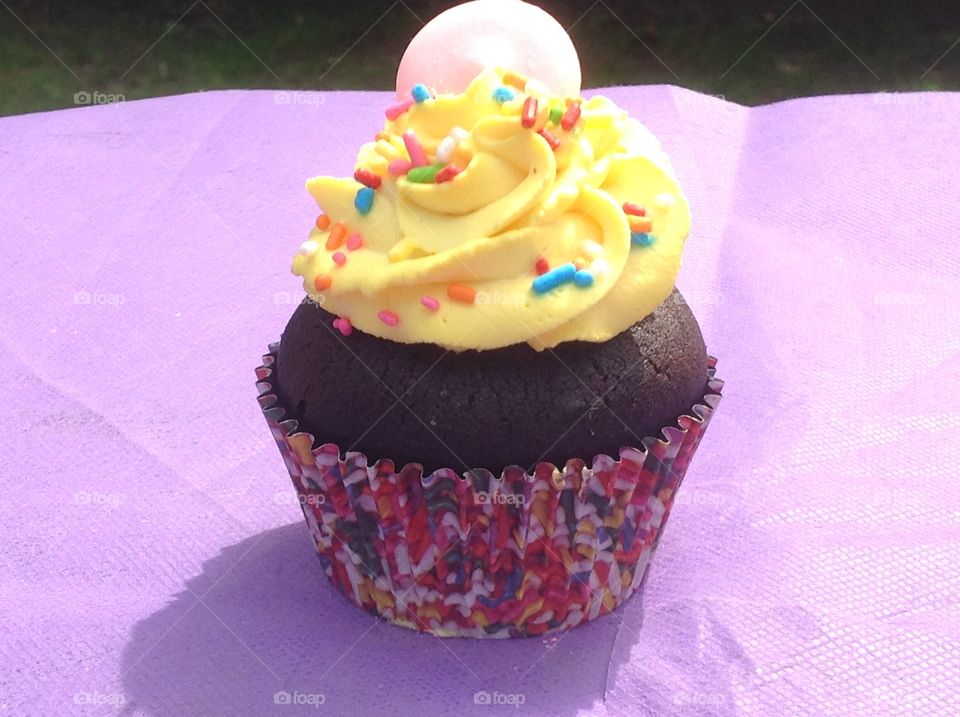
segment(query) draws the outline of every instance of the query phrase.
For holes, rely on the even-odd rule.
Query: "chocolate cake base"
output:
[[[655,436],[703,398],[707,376],[707,354],[698,324],[680,294],[675,291],[651,315],[605,343],[569,342],[539,353],[524,343],[490,351],[451,352],[431,344],[399,344],[354,330],[347,338],[331,325],[334,317],[312,302],[300,303],[283,333],[275,367],[275,384],[280,400],[302,430],[315,435],[317,444],[336,443],[342,451],[359,450],[372,462],[382,458],[392,458],[398,471],[405,463],[420,463],[426,474],[442,466],[461,472],[483,467],[498,475],[505,466],[516,464],[528,470],[542,460],[561,466],[570,458],[580,458],[589,463],[598,452],[617,457],[621,446],[639,446],[642,437]]]

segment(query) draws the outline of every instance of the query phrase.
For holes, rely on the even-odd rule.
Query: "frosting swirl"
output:
[[[292,272],[303,277],[305,290],[338,317],[337,326],[346,334],[351,326],[400,343],[430,342],[453,350],[491,349],[525,341],[538,350],[571,340],[605,342],[654,310],[672,291],[690,221],[688,206],[659,143],[644,126],[605,97],[566,99],[542,93],[533,81],[518,81],[515,74],[491,69],[480,74],[463,94],[432,97],[388,110],[388,121],[376,140],[360,147],[355,178],[316,177],[306,183],[324,213],[293,261]]]

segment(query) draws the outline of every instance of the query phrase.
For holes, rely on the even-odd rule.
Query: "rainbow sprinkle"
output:
[[[437,174],[446,166],[441,163],[436,163],[428,166],[415,166],[409,170],[406,177],[409,182],[418,183],[431,183],[435,182]]]
[[[591,268],[594,274],[599,275],[604,275],[610,272],[610,267],[608,263],[605,259],[601,258],[596,258],[591,264]]]
[[[521,116],[521,125],[529,130],[535,126],[538,112],[538,101],[536,97],[528,96],[523,105]]]
[[[545,139],[553,151],[555,151],[559,148],[560,144],[560,140],[553,134],[545,129],[540,129],[538,134]]]
[[[325,246],[327,250],[332,251],[338,249],[342,243],[346,233],[346,226],[341,222],[337,222],[330,231]]]
[[[534,279],[532,286],[533,291],[538,294],[544,294],[561,285],[574,280],[577,270],[573,263],[568,263],[562,265],[543,274]]]
[[[386,108],[385,113],[387,119],[393,121],[397,119],[402,115],[407,112],[414,103],[414,99],[411,97]]]
[[[418,167],[426,165],[427,161],[425,153],[413,130],[408,129],[403,133],[402,137],[410,159],[412,167]]]
[[[594,282],[594,275],[589,269],[580,269],[575,274],[573,280],[576,286],[583,288],[591,286]]]
[[[411,96],[414,101],[419,104],[431,98],[430,92],[425,85],[418,83],[411,88]]]
[[[385,324],[389,326],[396,326],[399,322],[399,318],[397,314],[388,310],[381,310],[376,316]]]
[[[358,190],[355,198],[354,205],[359,212],[364,215],[370,212],[373,202],[375,189],[365,186]]]
[[[315,241],[311,240],[307,240],[302,243],[300,247],[299,252],[302,256],[308,257],[316,253],[320,246]]]
[[[496,88],[492,94],[492,97],[499,105],[515,99],[515,95],[514,91],[507,87],[501,87]]]
[[[653,238],[650,234],[643,232],[631,232],[631,241],[634,246],[638,246],[647,247],[653,245]]]
[[[510,85],[520,90],[524,89],[528,80],[526,76],[514,71],[507,71],[502,75],[502,80],[505,84]]]
[[[561,128],[568,131],[571,130],[578,120],[581,113],[580,103],[572,103],[567,108],[562,117],[560,122]]]
[[[333,320],[332,325],[344,336],[349,336],[352,332],[352,324],[348,317],[338,317]]]
[[[458,167],[449,163],[435,175],[435,182],[439,184],[450,181],[460,174],[462,170]]]
[[[460,303],[469,304],[474,304],[476,299],[477,290],[470,286],[461,284],[452,284],[447,287],[447,294],[449,298]]]
[[[431,311],[437,311],[440,306],[440,302],[436,298],[426,295],[422,295],[419,300],[422,305]]]
[[[350,235],[347,239],[346,244],[348,250],[353,251],[360,249],[363,245],[363,239],[362,235],[358,233],[355,233]]]
[[[354,174],[354,179],[358,182],[373,189],[377,189],[381,186],[382,178],[378,175],[368,170],[359,167]]]
[[[389,163],[388,168],[389,173],[395,176],[401,176],[406,175],[411,168],[411,164],[409,161],[401,159],[394,159]]]
[[[345,254],[340,251],[334,252],[331,258],[336,265],[341,266],[345,265],[347,259]]]

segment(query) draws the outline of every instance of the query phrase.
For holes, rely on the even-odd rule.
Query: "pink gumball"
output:
[[[488,67],[498,67],[519,72],[546,85],[552,92],[567,96],[580,95],[581,72],[578,56],[571,40],[561,25],[544,10],[519,0],[475,0],[454,7],[440,14],[424,26],[411,41],[400,62],[397,77],[397,96],[401,99],[409,97],[413,85],[420,83],[441,93],[462,92],[480,71]]]

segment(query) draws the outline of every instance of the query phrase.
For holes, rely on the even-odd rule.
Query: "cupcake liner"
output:
[[[639,447],[621,448],[618,460],[604,454],[595,455],[591,466],[574,457],[561,468],[541,461],[530,474],[514,465],[497,476],[480,468],[462,474],[444,467],[424,477],[421,466],[409,463],[398,470],[389,458],[371,464],[361,452],[342,452],[331,442],[315,447],[315,436],[300,430],[278,399],[271,380],[278,344],[272,344],[257,371],[259,403],[291,477],[323,568],[336,587],[354,604],[395,624],[445,637],[522,637],[564,630],[612,611],[639,588],[668,518],[676,491],[721,396],[722,381],[715,378],[716,359],[710,357],[707,387],[703,400],[657,436],[644,438]]]

